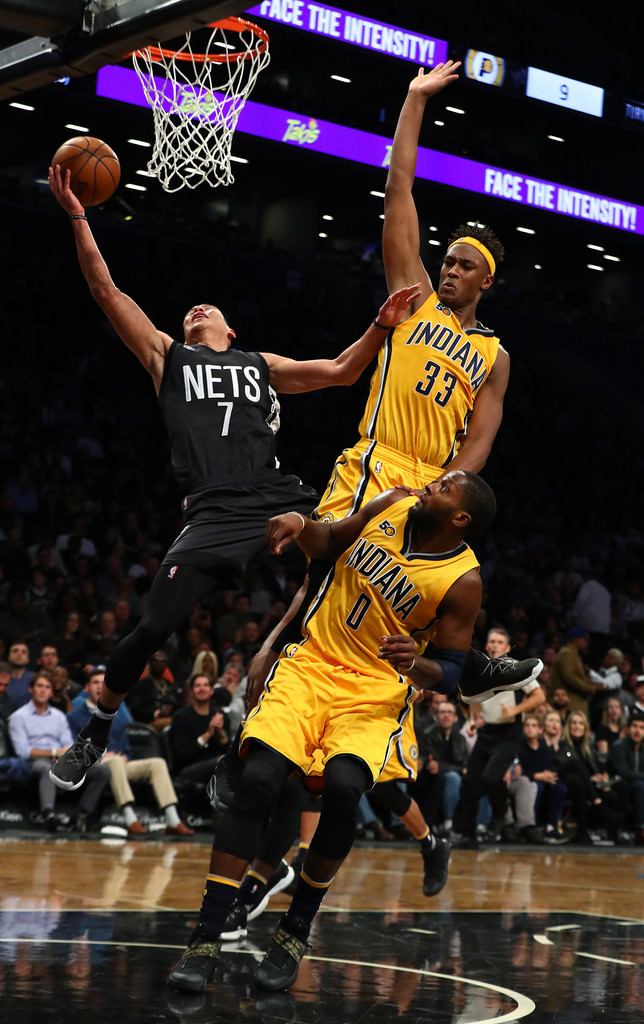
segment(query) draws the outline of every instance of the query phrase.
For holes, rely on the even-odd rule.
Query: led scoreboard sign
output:
[[[584,191],[465,158],[419,146],[416,177],[511,202],[639,234],[644,234],[644,207]],[[384,136],[248,100],[240,114],[237,130],[261,138],[376,167],[388,168],[393,140]],[[135,70],[109,65],[100,69],[97,76],[96,94],[145,107],[149,106]],[[212,95],[205,91],[198,96],[191,86],[182,86],[194,117],[214,117]],[[163,80],[158,79],[158,90],[162,92]]]
[[[527,74],[526,95],[529,97],[598,117],[602,117],[604,101],[604,90],[599,87],[532,67],[528,67]]]

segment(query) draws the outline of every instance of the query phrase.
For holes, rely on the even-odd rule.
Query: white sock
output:
[[[166,824],[172,827],[178,827],[180,820],[177,810],[177,804],[170,804],[164,809]]]
[[[132,824],[138,820],[137,816],[131,803],[129,803],[122,806],[121,811],[125,819],[126,826]]]

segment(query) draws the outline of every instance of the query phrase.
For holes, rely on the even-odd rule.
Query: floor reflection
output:
[[[81,1021],[139,1024],[146,1022],[327,1022],[371,1024],[394,1021],[418,1024],[469,1024],[527,1019],[532,1024],[640,1024],[644,1017],[644,923],[576,914],[466,912],[416,913],[321,913],[312,930],[310,955],[303,962],[297,982],[289,993],[264,995],[254,990],[252,972],[266,947],[278,915],[269,911],[254,923],[248,941],[224,948],[215,984],[202,996],[185,996],[167,991],[164,977],[193,926],[194,916],[181,912],[112,911],[98,908],[65,909],[59,901],[43,899],[36,892],[26,899],[10,893],[0,900],[0,999],[7,1021]]]

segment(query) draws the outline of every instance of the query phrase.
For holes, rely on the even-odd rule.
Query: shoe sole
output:
[[[72,791],[81,787],[85,781],[86,773],[85,773],[80,781],[76,783],[68,782],[59,778],[51,768],[48,774],[50,779],[54,782],[56,786],[67,791]]]
[[[501,693],[514,691],[523,687],[535,679],[541,672],[543,668],[543,662],[539,660],[529,676],[511,685],[496,686],[472,696],[466,696],[459,690],[459,694],[462,700],[466,704],[474,704],[481,703]]]
[[[288,977],[282,980],[278,981],[269,977],[262,976],[261,971],[262,964],[260,964],[254,976],[254,980],[257,987],[265,991],[271,991],[275,992],[284,991],[291,987],[297,979],[299,971],[300,964],[298,963],[288,976]]]
[[[223,931],[220,937],[223,942],[228,942],[241,939],[247,937],[247,928],[244,927],[228,931]]]
[[[295,877],[294,869],[289,865],[287,865],[287,871],[283,878],[265,894],[256,907],[248,912],[248,921],[252,921],[262,914],[266,908],[271,897],[284,890],[292,883]]]
[[[172,972],[168,977],[167,984],[176,991],[194,994],[202,993],[206,990],[208,983],[211,979],[215,969],[214,966],[207,979],[199,979],[194,982],[179,978],[174,978]]]

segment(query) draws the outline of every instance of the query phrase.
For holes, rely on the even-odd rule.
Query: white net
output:
[[[260,73],[270,60],[267,34],[257,26],[236,17],[208,26],[210,33],[202,52],[193,52],[193,33],[187,33],[184,43],[176,51],[151,46],[132,54],[134,66],[153,112],[156,144],[147,171],[158,178],[165,192],[175,192],[186,186],[193,189],[205,182],[212,187],[231,184],[234,180],[231,168],[231,146],[240,113]]]

